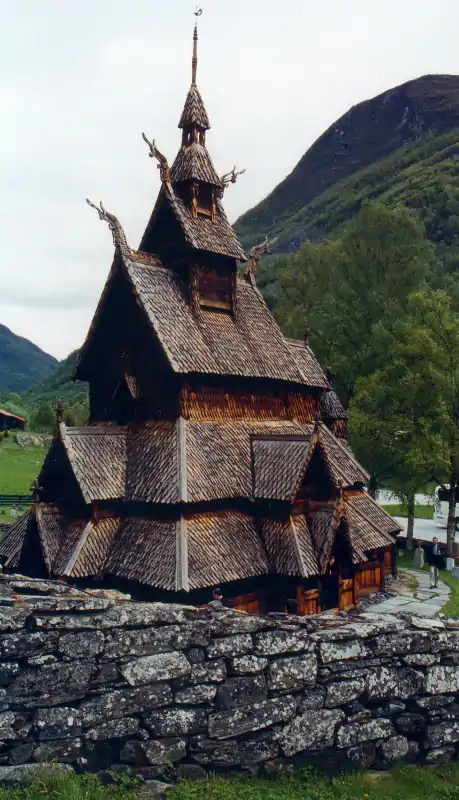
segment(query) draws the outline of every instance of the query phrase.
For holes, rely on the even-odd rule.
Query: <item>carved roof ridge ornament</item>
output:
[[[231,171],[221,176],[221,185],[217,191],[217,197],[222,200],[225,189],[229,186],[230,183],[236,183],[238,176],[244,174],[246,171],[246,167],[236,172],[236,167],[235,165]]]
[[[115,247],[118,247],[125,256],[129,258],[131,255],[131,251],[128,245],[124,230],[120,222],[117,217],[106,210],[101,200],[99,206],[98,206],[86,197],[86,201],[88,205],[96,210],[101,220],[107,222],[112,233],[113,240]]]
[[[171,182],[171,177],[170,168],[168,162],[166,158],[156,147],[154,138],[150,143],[144,132],[142,132],[142,137],[144,141],[145,141],[149,148],[149,158],[156,158],[159,163],[157,165],[160,172],[161,181],[169,183]]]
[[[262,255],[269,253],[272,246],[276,242],[278,237],[268,240],[267,236],[262,243],[251,248],[249,252],[249,257],[245,265],[244,274],[244,279],[253,285],[255,285],[255,273]]]

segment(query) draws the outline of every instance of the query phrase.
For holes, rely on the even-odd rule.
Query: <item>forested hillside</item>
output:
[[[45,352],[28,340],[15,334],[4,325],[0,324],[0,391],[20,392],[26,389],[32,384],[51,374],[58,364],[58,360]]]

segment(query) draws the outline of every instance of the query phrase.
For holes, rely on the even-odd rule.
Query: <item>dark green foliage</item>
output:
[[[366,204],[358,215],[343,231],[341,237],[323,244],[306,243],[297,254],[284,257],[278,265],[276,279],[265,287],[265,293],[284,332],[300,339],[307,327],[311,333],[311,344],[321,363],[333,371],[335,387],[346,406],[354,393],[358,377],[372,373],[385,356],[376,339],[377,326],[390,327],[401,315],[410,293],[420,287],[435,267],[433,247],[426,241],[422,225],[412,213],[403,208],[395,210],[376,204]]]
[[[53,372],[58,363],[57,359],[46,353],[28,340],[15,334],[5,326],[0,323],[0,392],[22,392],[35,382],[45,378]]]

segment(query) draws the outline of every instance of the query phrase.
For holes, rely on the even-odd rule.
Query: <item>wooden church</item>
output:
[[[206,146],[210,121],[197,85],[197,32],[194,28],[192,80],[180,119],[181,145],[173,166],[145,136],[150,156],[158,161],[162,186],[138,250],[130,249],[120,222],[100,204],[98,214],[110,227],[114,242],[113,263],[79,359],[75,377],[90,384],[90,419],[84,428],[67,428],[59,408],[56,434],[36,485],[35,504],[0,542],[2,564],[30,575],[62,577],[70,582],[117,587],[142,598],[204,603],[212,599],[212,589],[219,585],[227,605],[257,613],[288,610],[307,615],[328,608],[353,608],[363,594],[383,589],[385,573],[393,569],[394,536],[400,528],[364,490],[369,477],[348,446],[346,414],[307,342],[285,339],[256,286],[256,266],[266,244],[246,255],[223,211],[223,194],[238,173],[218,174]]]

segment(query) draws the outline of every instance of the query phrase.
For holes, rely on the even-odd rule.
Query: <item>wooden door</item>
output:
[[[359,565],[359,580],[360,596],[365,596],[379,591],[383,588],[384,582],[384,568],[379,561],[372,561]]]
[[[393,573],[393,547],[384,551],[384,572],[386,575]]]
[[[300,585],[297,589],[297,613],[300,615],[308,615],[320,613],[320,598],[319,591],[316,589],[304,590]]]
[[[340,610],[348,610],[354,608],[355,601],[354,578],[344,578],[340,576],[339,581],[339,606]]]

